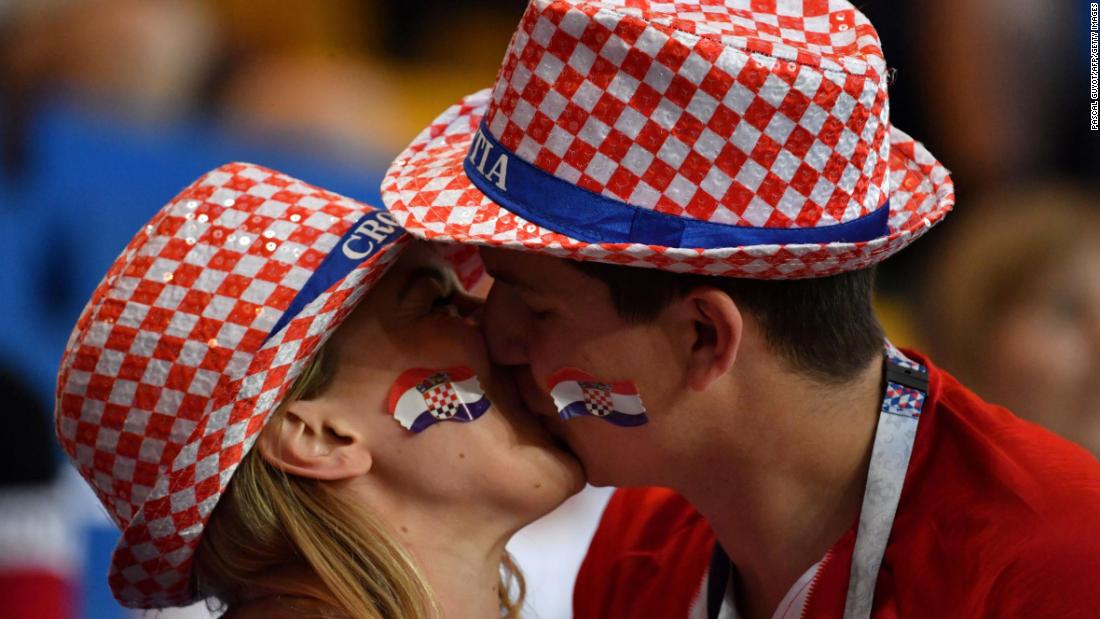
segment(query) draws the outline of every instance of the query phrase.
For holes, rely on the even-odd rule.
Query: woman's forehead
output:
[[[373,321],[392,326],[393,317],[401,314],[403,300],[408,294],[411,285],[426,274],[435,274],[443,282],[454,280],[455,276],[448,262],[441,257],[433,245],[420,241],[414,241],[405,248],[395,264],[359,304],[333,337],[337,340],[359,332]]]
[[[385,278],[392,280],[399,280],[422,268],[437,266],[445,272],[452,270],[435,245],[424,241],[414,240],[409,244]]]

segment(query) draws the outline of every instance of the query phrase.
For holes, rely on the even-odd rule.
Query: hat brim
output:
[[[198,601],[190,581],[192,560],[210,516],[235,472],[292,385],[317,352],[409,244],[407,235],[360,265],[309,304],[257,352],[236,385],[219,384],[220,393],[200,419],[189,440],[180,449],[167,471],[161,475],[141,508],[125,527],[112,557],[109,583],[117,599],[126,606],[138,608],[159,608],[184,605]]]
[[[194,426],[170,462],[156,473],[156,482],[131,518],[121,518],[122,534],[112,558],[108,581],[116,598],[127,607],[156,608],[189,604],[198,600],[191,579],[191,567],[206,524],[239,465],[296,380],[325,343],[402,254],[412,237],[403,234],[357,265],[318,294],[282,326],[277,322],[269,338],[249,357],[245,351],[223,350],[231,356],[211,393],[209,402],[196,414],[178,416]],[[248,174],[273,175],[305,195],[318,196],[342,206],[339,217],[330,213],[332,220],[343,219],[348,229],[361,217],[377,209],[250,164],[230,164],[202,177],[172,201],[169,206],[186,201],[214,175]],[[458,246],[443,252],[465,285],[472,286],[483,272],[476,249]],[[321,234],[302,258],[319,265],[330,252],[337,250],[338,235]],[[88,305],[92,308],[107,295],[109,276]],[[119,263],[126,264],[133,257],[124,253]],[[221,191],[236,190],[226,185]]]
[[[382,184],[382,198],[399,223],[415,236],[435,241],[479,245],[543,253],[559,257],[693,273],[763,279],[790,279],[826,276],[870,266],[906,247],[944,217],[954,204],[954,187],[947,170],[918,142],[894,127],[890,135],[888,233],[862,242],[751,245],[705,249],[626,243],[595,243],[582,241],[519,216],[490,200],[468,178],[462,164],[489,102],[488,89],[468,96],[445,111],[406,148],[391,165]]]

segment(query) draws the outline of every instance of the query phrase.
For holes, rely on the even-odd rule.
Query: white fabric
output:
[[[42,569],[66,577],[75,573],[82,558],[79,553],[77,539],[67,508],[66,489],[59,484],[6,488],[0,494],[0,570]]]
[[[568,500],[556,510],[523,528],[508,541],[507,549],[514,556],[525,576],[528,591],[522,615],[527,619],[568,619],[572,617],[572,598],[575,579],[605,507],[615,488],[587,486],[582,492]]]

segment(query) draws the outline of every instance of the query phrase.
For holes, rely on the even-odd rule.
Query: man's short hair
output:
[[[607,285],[618,315],[627,322],[638,323],[652,321],[669,305],[699,287],[713,287],[729,295],[742,311],[749,313],[762,327],[766,343],[796,370],[825,382],[841,383],[851,379],[884,349],[884,333],[874,314],[872,303],[875,274],[874,267],[822,278],[787,280],[760,280],[676,273],[654,269],[623,266],[596,262],[573,262],[579,270]]]

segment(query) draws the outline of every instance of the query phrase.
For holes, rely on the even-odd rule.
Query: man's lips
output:
[[[517,368],[509,368],[509,373],[518,394],[524,405],[529,412],[536,415],[556,417],[557,412],[552,399],[548,394],[542,391],[527,368]]]
[[[538,386],[528,368],[510,367],[508,372],[525,412],[537,421],[551,436],[559,447],[569,453],[573,453],[565,437],[561,424],[561,420],[553,403],[553,399]]]

